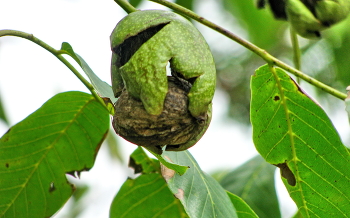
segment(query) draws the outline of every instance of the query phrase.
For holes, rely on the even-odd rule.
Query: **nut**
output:
[[[117,24],[110,37],[112,54],[111,67],[112,87],[115,97],[119,97],[124,87],[131,96],[142,101],[143,105],[149,114],[156,115],[160,115],[163,110],[163,105],[168,89],[166,67],[170,63],[171,75],[175,77],[179,77],[191,83],[192,87],[188,94],[189,102],[188,109],[194,117],[199,118],[207,114],[213,98],[215,90],[216,78],[216,72],[214,60],[208,45],[199,31],[185,18],[180,16],[173,12],[161,10],[145,10],[131,13],[124,18]]]
[[[193,117],[188,109],[188,93],[191,87],[190,83],[179,78],[172,77],[168,77],[168,91],[166,96],[162,113],[159,115],[150,115],[145,109],[142,102],[134,98],[124,89],[115,105],[115,113],[112,123],[116,133],[125,139],[137,145],[142,146],[158,154],[162,154],[162,147],[166,145],[166,151],[172,150],[175,151],[185,150],[193,145],[199,140],[206,130],[211,120],[211,110],[209,110],[207,115],[200,120]]]

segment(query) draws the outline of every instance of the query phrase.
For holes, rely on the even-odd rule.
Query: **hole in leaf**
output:
[[[163,23],[156,26],[153,26],[147,29],[146,29],[134,36],[128,37],[130,38],[125,39],[123,43],[113,49],[114,52],[120,57],[119,62],[116,63],[118,68],[119,68],[126,64],[138,49],[146,42],[170,22],[166,23]]]
[[[54,182],[52,182],[50,183],[49,192],[51,193],[56,190],[56,188],[54,184]]]
[[[134,169],[134,173],[136,174],[144,172],[143,171],[143,169],[141,164],[137,164],[135,160],[131,157],[130,156],[129,163],[129,167],[133,169]]]
[[[289,185],[294,186],[296,185],[296,180],[294,175],[292,171],[291,171],[286,163],[284,163],[280,164],[274,165],[280,168],[282,177],[283,177],[288,180],[287,181]]]

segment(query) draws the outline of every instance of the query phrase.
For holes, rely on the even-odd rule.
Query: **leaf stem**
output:
[[[274,65],[279,67],[289,72],[311,84],[338,98],[343,100],[347,97],[346,94],[339,91],[311,77],[301,72],[301,71],[290,66],[276,58],[264,50],[246,40],[241,38],[233,33],[202,17],[193,12],[192,11],[174,3],[164,0],[149,0],[165,6],[172,9],[178,13],[191,18],[214,30],[231,39],[235,41],[249,50],[253,52],[262,58],[270,65]]]
[[[293,60],[294,66],[297,70],[301,70],[301,53],[298,38],[296,33],[294,29],[291,26],[290,31],[290,35],[293,51]],[[300,79],[301,78],[297,77],[297,81],[300,85]]]
[[[297,35],[294,29],[292,28],[290,28],[290,36],[293,49],[293,58],[294,66],[297,70],[301,70],[301,53],[299,44]]]
[[[292,67],[279,60],[275,58],[273,59],[275,60],[274,64],[279,67],[291,73],[309,83],[332,95],[344,101],[347,96],[346,94],[339,91],[311,77]]]
[[[170,2],[165,0],[149,0],[165,6],[172,9],[177,12],[185,16],[189,17],[218,32],[235,41],[248,49],[252,51],[260,56],[265,56],[266,52],[262,49],[251,43],[239,37],[233,33],[202,17],[190,10],[175,3]]]
[[[135,12],[138,10],[132,6],[127,0],[114,0],[115,2],[129,14],[133,12]]]
[[[56,57],[71,70],[86,87],[91,93],[97,101],[101,103],[105,108],[107,108],[105,104],[101,98],[98,95],[93,87],[69,62],[62,56],[62,52],[53,48],[44,42],[37,38],[32,34],[14,30],[0,30],[0,37],[7,36],[14,36],[26,39],[33,42],[48,51]]]

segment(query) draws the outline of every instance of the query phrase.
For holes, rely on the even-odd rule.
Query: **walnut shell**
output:
[[[207,116],[199,120],[193,117],[188,110],[188,99],[187,95],[191,85],[187,81],[173,77],[168,77],[168,92],[166,96],[162,113],[159,115],[151,115],[147,113],[141,101],[130,96],[125,88],[115,105],[115,113],[112,123],[116,133],[128,141],[140,146],[143,146],[156,153],[161,154],[163,146],[167,145],[166,150],[178,151],[185,150],[193,145],[199,140],[206,130],[211,120],[211,110],[209,110]]]

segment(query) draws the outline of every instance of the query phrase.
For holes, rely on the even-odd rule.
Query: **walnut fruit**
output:
[[[144,107],[142,101],[136,99],[130,95],[125,88],[115,105],[115,113],[112,124],[117,134],[129,141],[137,145],[142,146],[158,154],[162,154],[162,147],[166,146],[165,150],[170,151],[178,151],[185,150],[195,144],[202,136],[208,127],[211,119],[211,103],[207,115],[198,119],[192,116],[188,109],[188,93],[192,85],[186,81],[179,78],[172,77],[168,77],[168,91],[165,98],[163,110],[160,115],[152,115],[147,112]]]

